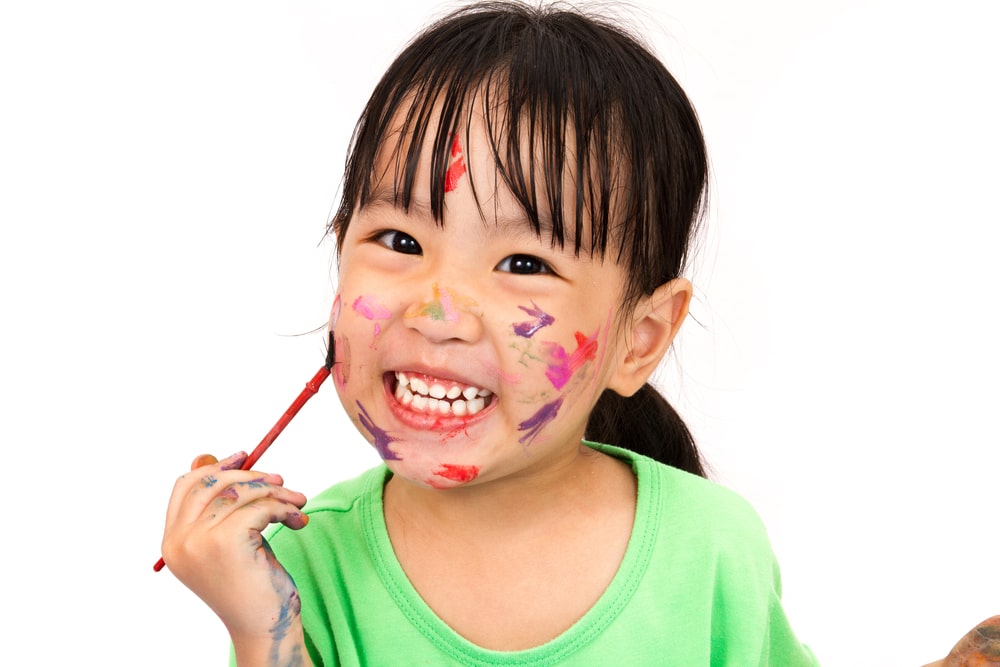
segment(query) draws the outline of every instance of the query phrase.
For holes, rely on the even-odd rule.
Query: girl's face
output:
[[[609,381],[623,352],[618,318],[624,271],[610,260],[601,259],[552,246],[547,233],[537,238],[519,205],[502,185],[497,187],[491,154],[481,127],[472,126],[468,147],[455,139],[445,183],[445,226],[436,225],[429,208],[430,149],[424,148],[409,213],[394,205],[390,164],[383,172],[391,176],[377,186],[370,206],[355,212],[342,243],[338,293],[331,319],[338,353],[333,378],[345,409],[396,476],[436,489],[483,483],[556,466],[577,455],[591,408]],[[470,172],[474,177],[480,206],[472,194]]]

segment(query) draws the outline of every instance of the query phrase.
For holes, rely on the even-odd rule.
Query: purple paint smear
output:
[[[529,419],[519,424],[518,431],[527,431],[527,433],[519,439],[519,443],[526,446],[530,445],[539,434],[542,429],[557,416],[558,411],[562,404],[564,398],[560,397],[554,401],[545,405]]]
[[[554,323],[554,318],[540,309],[532,300],[532,309],[521,305],[519,308],[536,319],[532,321],[528,321],[514,324],[513,327],[514,333],[522,337],[530,338],[539,330]]]
[[[370,416],[360,402],[355,401],[361,411],[358,415],[359,420],[364,428],[369,431],[373,438],[373,445],[383,460],[401,460],[399,456],[389,447],[390,443],[397,441],[385,431],[375,425]]]

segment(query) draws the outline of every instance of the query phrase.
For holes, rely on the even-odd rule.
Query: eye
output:
[[[380,232],[374,237],[376,242],[396,252],[413,255],[422,255],[422,249],[417,241],[411,236],[403,232],[396,230],[388,230]]]
[[[523,254],[515,254],[505,258],[497,265],[495,270],[523,275],[544,274],[552,273],[551,268],[542,260],[534,256]]]

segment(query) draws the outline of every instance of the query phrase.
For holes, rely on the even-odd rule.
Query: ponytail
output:
[[[647,383],[631,397],[624,397],[610,390],[605,390],[597,402],[590,416],[585,433],[585,440],[620,446],[668,465],[702,477],[706,477],[701,456],[690,432],[680,416],[654,387]]]

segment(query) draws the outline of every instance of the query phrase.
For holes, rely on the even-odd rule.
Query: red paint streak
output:
[[[438,469],[433,472],[434,475],[453,481],[463,483],[472,481],[478,476],[479,470],[478,466],[472,465],[466,465],[443,463]]]
[[[462,148],[457,132],[454,136],[451,148],[451,155],[452,161],[445,175],[444,191],[449,192],[456,189],[459,181],[466,171],[466,167],[462,153]]]
[[[459,436],[463,435],[466,437],[470,437],[468,432],[465,426],[460,426],[444,434],[441,439],[443,444]]]

